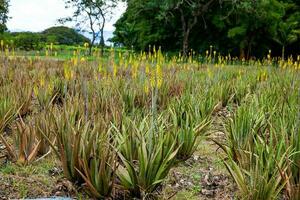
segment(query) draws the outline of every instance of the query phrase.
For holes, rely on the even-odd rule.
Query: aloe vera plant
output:
[[[206,132],[207,129],[210,123],[209,117],[206,117],[202,119],[199,123],[194,121],[198,118],[191,114],[192,110],[183,110],[180,112],[173,110],[175,109],[170,109],[170,114],[172,118],[173,129],[174,137],[177,141],[177,146],[181,146],[180,147],[177,154],[177,159],[182,161],[186,160],[192,156],[192,155],[196,150],[200,141],[200,136],[205,136]],[[197,117],[201,119],[201,116],[197,115],[199,116]]]
[[[82,150],[83,154],[79,160],[79,164],[80,168],[76,168],[77,172],[81,175],[88,190],[91,195],[96,198],[107,198],[111,197],[115,184],[117,164],[117,154],[114,145],[109,142],[110,133],[103,133],[95,126],[91,131],[83,135],[84,141],[81,145]]]
[[[132,196],[139,198],[152,194],[164,180],[170,169],[174,166],[176,159],[176,155],[178,151],[178,148],[174,139],[173,135],[167,132],[164,132],[162,127],[158,128],[159,132],[153,132],[155,133],[154,137],[151,137],[149,129],[147,132],[140,132],[138,127],[132,122],[128,121],[125,126],[133,126],[137,131],[136,135],[134,135],[134,139],[128,140],[123,143],[119,144],[122,151],[119,152],[119,156],[122,161],[118,168],[117,173],[123,187],[129,190]],[[129,133],[119,131],[120,137],[126,137]],[[128,152],[133,154],[132,147],[133,147],[136,154],[133,156],[129,155]],[[136,160],[132,158],[136,156]]]
[[[70,180],[74,182],[83,182],[82,178],[78,171],[81,171],[81,167],[79,163],[82,153],[82,149],[83,135],[86,135],[90,127],[90,123],[84,123],[83,118],[77,118],[76,112],[71,115],[66,112],[59,116],[55,115],[55,132],[57,140],[57,149],[53,148],[60,160],[62,164],[64,175]]]

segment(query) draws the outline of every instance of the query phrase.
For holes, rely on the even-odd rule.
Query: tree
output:
[[[260,58],[265,57],[269,49],[272,49],[272,56],[280,56],[282,47],[275,39],[279,36],[284,27],[281,23],[287,23],[293,15],[293,24],[296,20],[299,25],[293,25],[295,30],[299,30],[300,18],[300,0],[204,0],[127,0],[127,8],[125,12],[115,25],[116,29],[112,41],[117,44],[123,45],[131,49],[133,45],[135,50],[147,50],[150,45],[161,46],[163,51],[175,52],[180,51],[185,53],[192,48],[195,52],[203,54],[213,45],[214,50],[224,55],[230,53],[231,57],[239,56],[246,59],[253,57]],[[295,55],[299,54],[299,48],[300,38],[290,37],[290,39],[287,45],[286,52],[291,53]],[[293,9],[289,5],[294,4]],[[290,31],[294,34],[296,31]]]
[[[104,34],[104,29],[107,19],[111,16],[113,7],[115,8],[118,0],[65,0],[66,8],[72,8],[75,10],[72,17],[62,19],[58,20],[63,23],[72,21],[76,22],[76,27],[83,31],[89,30],[89,32],[92,36],[91,43],[89,47],[89,53],[91,54],[92,49],[95,44],[96,40],[99,39],[99,42],[102,52],[105,45]]]
[[[9,17],[8,16],[9,4],[9,0],[0,0],[0,33],[2,33],[7,29],[6,27],[6,23]]]
[[[177,48],[177,40],[178,39],[174,40],[174,34],[179,31],[173,30],[171,23],[167,23],[161,19],[159,14],[161,7],[161,1],[157,0],[131,0],[127,2],[127,7],[126,11],[121,18],[117,21],[115,25],[116,29],[114,33],[112,40],[115,44],[122,44],[130,48],[134,47],[137,50],[148,50],[149,45],[153,45],[160,46],[165,50],[172,50]]]
[[[222,2],[219,0],[167,0],[163,6],[162,13],[163,15],[168,16],[168,13],[171,13],[172,16],[180,14],[179,15],[180,20],[181,24],[182,33],[183,37],[182,42],[182,49],[183,55],[187,55],[187,53],[189,50],[189,41],[191,32],[195,26],[199,23],[199,18],[202,18],[204,24],[204,28],[206,28],[205,16],[204,15],[208,12],[209,12],[211,7],[213,7],[215,3]]]
[[[282,46],[282,60],[286,59],[285,58],[285,48],[290,44],[297,41],[300,36],[300,22],[299,24],[300,18],[300,12],[290,12],[292,13],[290,16],[286,17],[279,22],[277,26],[277,30],[276,34],[274,38],[275,41]],[[289,11],[290,9],[294,9],[298,10],[299,8],[300,7],[293,3],[288,3],[284,6],[286,6],[286,10]]]
[[[90,40],[84,36],[79,33],[75,30],[74,29],[62,26],[58,26],[56,27],[51,27],[43,31],[42,34],[44,42],[48,43],[52,43],[66,45],[82,45],[85,43],[90,43]]]
[[[24,32],[20,32],[16,33],[12,33],[13,38],[15,47],[19,48],[23,50],[29,51],[30,50],[40,50],[43,46],[41,42],[41,35],[40,33]]]
[[[263,43],[269,39],[273,40],[272,39],[276,33],[276,28],[278,23],[284,15],[284,9],[283,4],[276,0],[267,0],[269,1],[261,0],[254,1],[252,0],[242,0],[237,3],[234,6],[232,13],[229,17],[227,25],[229,27],[228,32],[228,37],[233,39],[235,43],[240,49],[240,58],[250,58],[254,45],[263,45],[258,43],[259,41]]]

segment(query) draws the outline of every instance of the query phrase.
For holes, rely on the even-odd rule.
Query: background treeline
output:
[[[11,32],[5,32],[0,35],[0,39],[4,41],[6,44],[10,44],[10,47],[14,47],[23,50],[38,50],[44,48],[47,44],[68,45],[82,45],[87,42],[90,43],[90,40],[75,30],[67,27],[61,26],[56,27],[52,27],[45,30],[41,32],[15,32],[9,33]]]
[[[187,54],[191,49],[203,54],[213,46],[213,49],[223,54],[229,54],[246,58],[255,57],[264,57],[272,48],[272,55],[287,57],[287,55],[293,54],[297,55],[300,51],[300,0],[127,0],[127,10],[119,20],[115,23],[116,29],[112,40],[115,44],[124,46],[138,50],[148,50],[149,45],[161,46],[163,50],[174,52],[180,51]]]

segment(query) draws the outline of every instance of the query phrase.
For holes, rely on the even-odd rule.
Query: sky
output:
[[[42,31],[52,26],[59,25],[56,20],[63,17],[67,17],[72,15],[72,10],[66,9],[63,0],[10,0],[9,16],[12,18],[8,21],[7,26],[10,31],[28,31],[37,32]],[[105,27],[105,31],[113,31],[114,27],[113,25],[116,21],[122,14],[125,10],[125,4],[120,3],[114,12],[112,19],[107,23]]]

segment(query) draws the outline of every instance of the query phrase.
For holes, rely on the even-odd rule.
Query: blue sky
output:
[[[9,16],[12,18],[8,21],[7,26],[10,31],[31,31],[36,32],[41,31],[47,28],[58,24],[56,19],[63,17],[71,16],[72,10],[65,9],[63,0],[11,0],[10,5]],[[114,29],[113,25],[115,22],[121,15],[125,10],[125,4],[120,3],[114,12],[114,15],[110,21],[106,24],[105,29],[107,31],[113,31]]]

